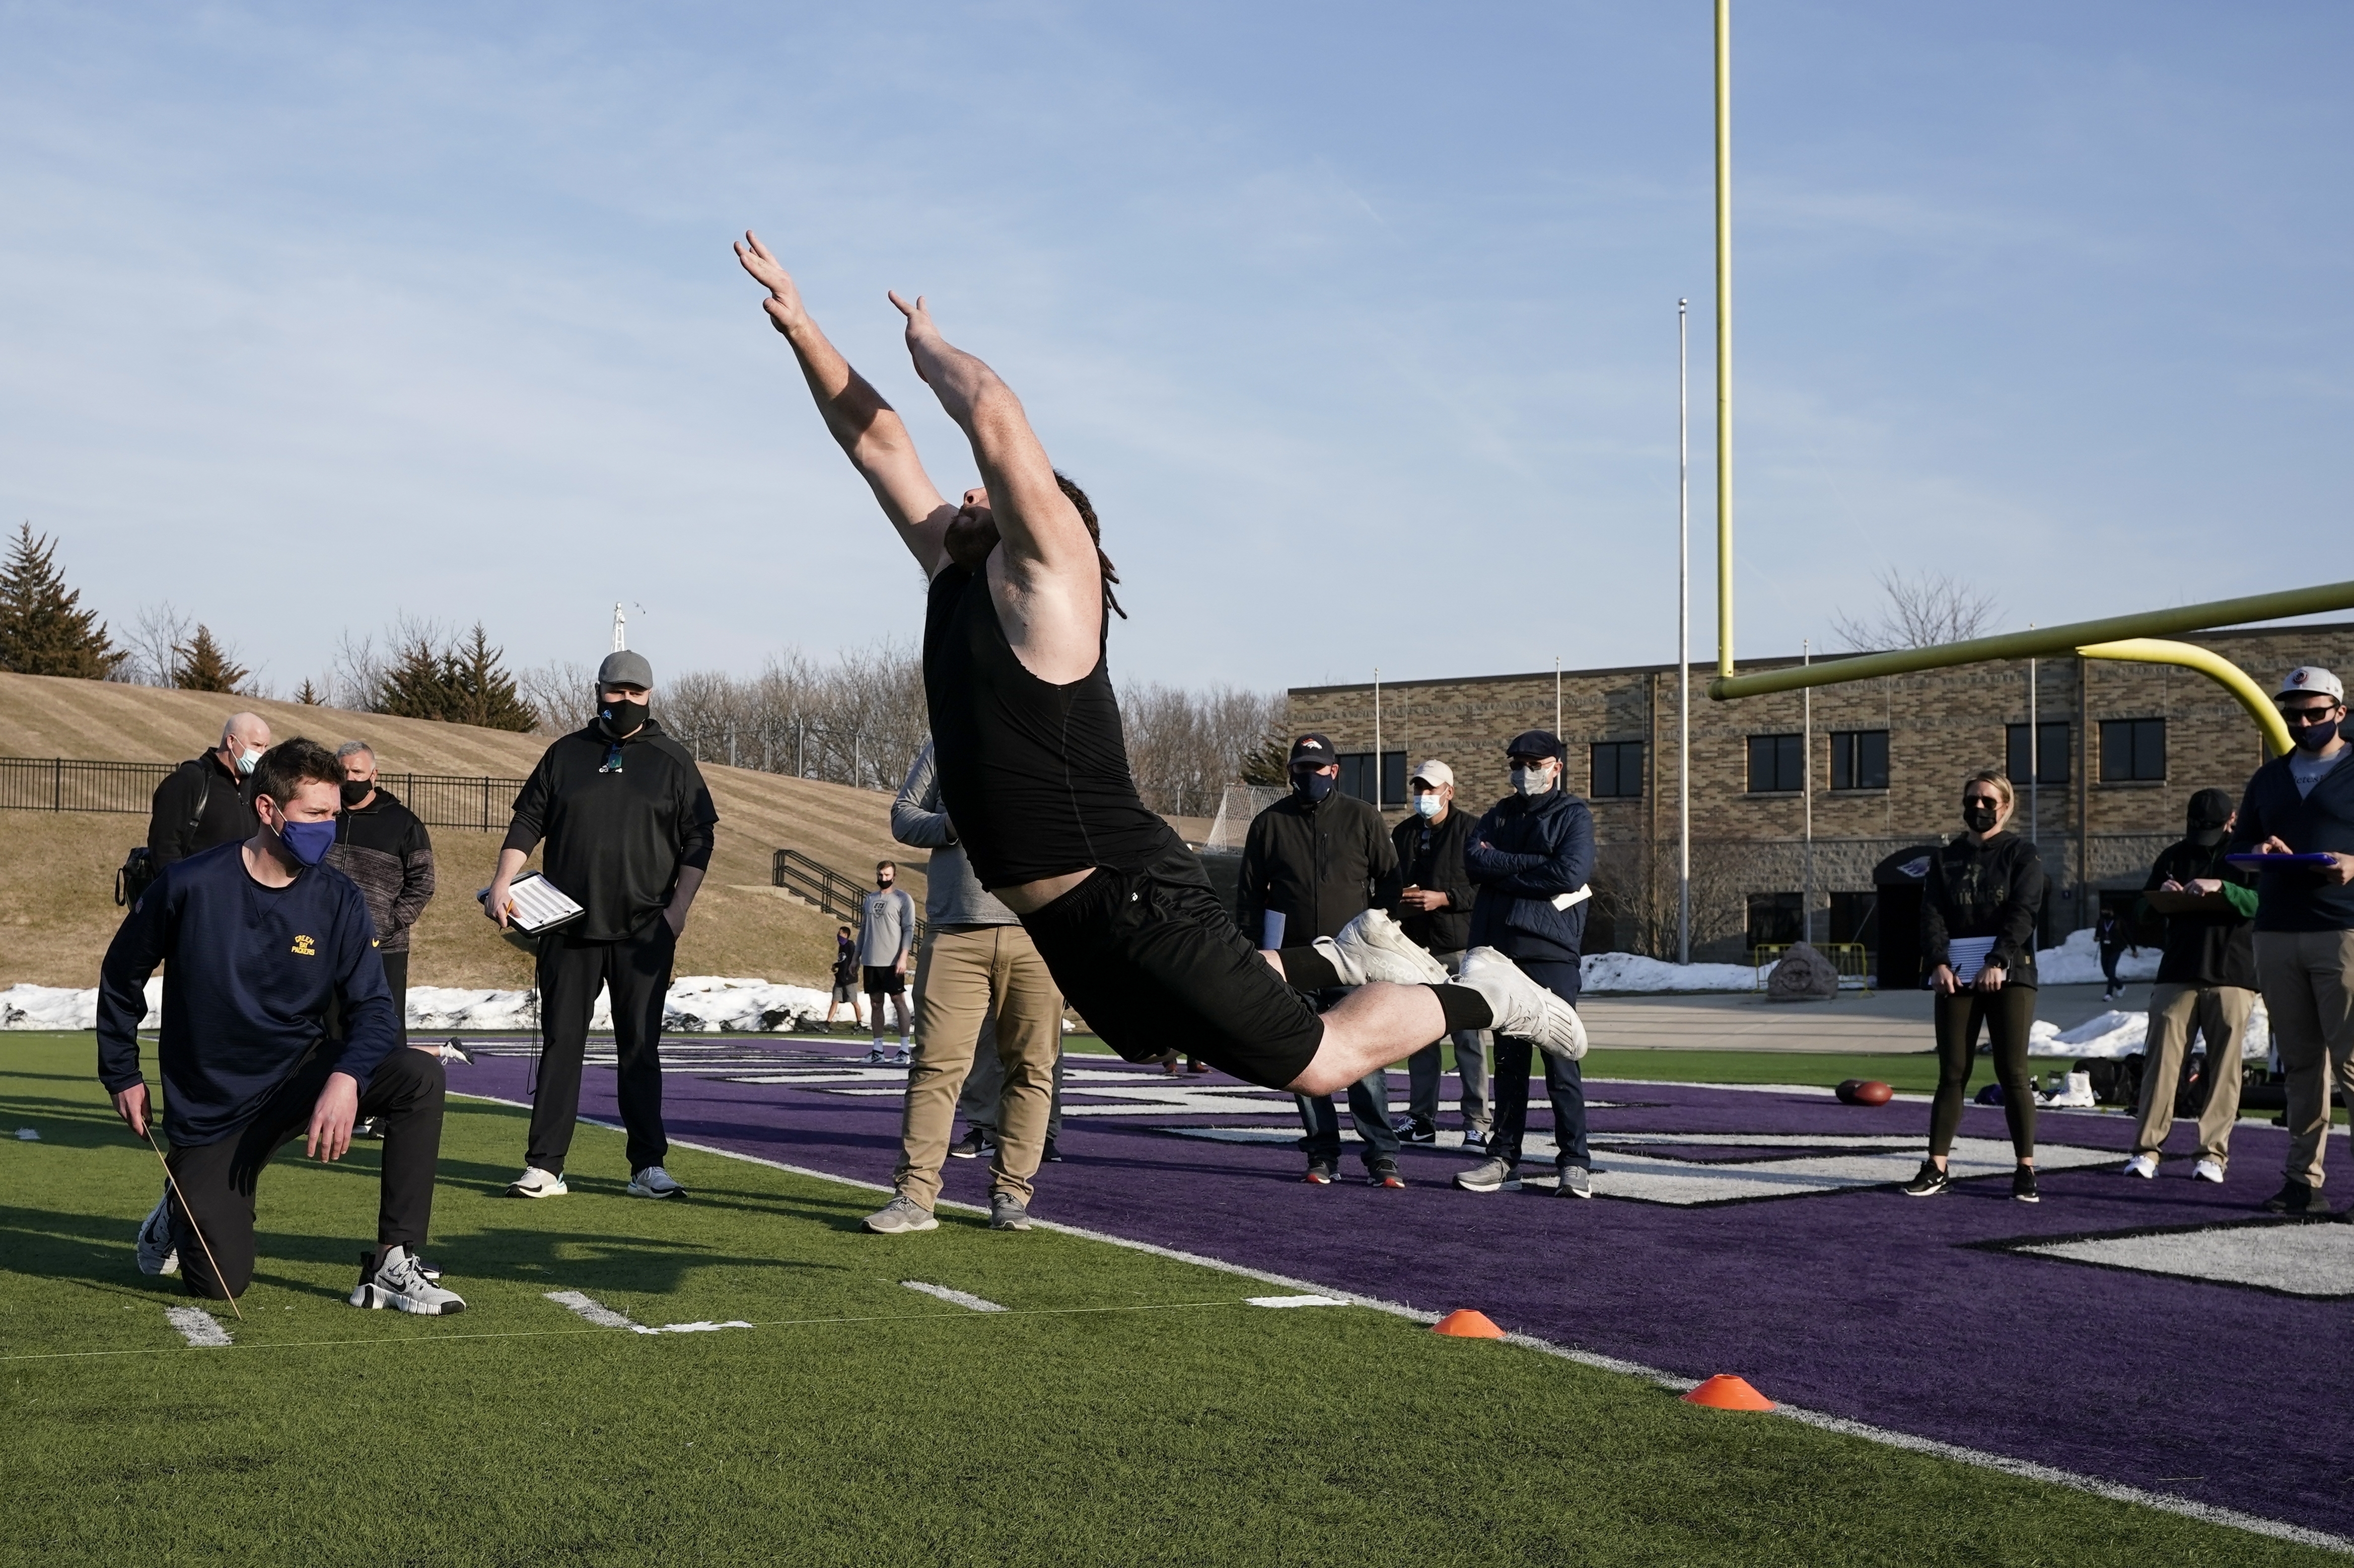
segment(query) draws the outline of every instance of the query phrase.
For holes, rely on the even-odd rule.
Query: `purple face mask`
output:
[[[332,820],[312,821],[285,821],[278,832],[278,836],[299,863],[306,866],[316,866],[335,842],[336,823]]]

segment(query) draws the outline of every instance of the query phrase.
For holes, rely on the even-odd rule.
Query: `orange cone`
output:
[[[1683,1401],[1715,1409],[1757,1412],[1768,1412],[1776,1408],[1743,1378],[1729,1374],[1717,1374],[1706,1380],[1681,1397]]]
[[[1482,1313],[1472,1309],[1458,1309],[1445,1316],[1433,1326],[1433,1332],[1447,1336],[1479,1339],[1503,1339],[1504,1332]]]

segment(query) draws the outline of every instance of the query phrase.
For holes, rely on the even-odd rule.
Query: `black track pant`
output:
[[[276,1091],[242,1131],[203,1145],[174,1149],[168,1158],[176,1190],[170,1205],[171,1230],[188,1294],[216,1299],[242,1294],[252,1279],[256,1257],[256,1191],[260,1171],[278,1150],[305,1133],[334,1063],[314,1054]],[[398,1047],[385,1057],[359,1098],[358,1115],[384,1119],[377,1244],[419,1249],[428,1239],[444,1107],[444,1069],[439,1058]],[[183,1195],[206,1244],[191,1232]]]
[[[618,1057],[618,1098],[627,1135],[627,1160],[631,1172],[664,1162],[668,1146],[662,1121],[662,1084],[657,1048],[676,944],[668,924],[659,916],[635,935],[610,942],[554,939],[542,948],[538,967],[543,1039],[527,1150],[528,1165],[561,1174],[575,1128],[588,1025],[600,986],[610,988]]]
[[[398,1037],[401,1044],[408,1045],[407,1001],[409,953],[406,948],[396,952],[378,952],[396,1011]]]
[[[1947,1155],[1960,1123],[1982,1020],[1991,1042],[1997,1077],[2004,1088],[2006,1117],[2017,1157],[2031,1157],[2034,1148],[2035,1107],[2028,1073],[2028,1050],[2038,993],[2033,986],[2008,985],[1992,994],[1968,988],[1951,995],[1938,993],[1934,1000],[1935,1035],[1939,1061],[1939,1081],[1933,1107],[1930,1152],[1936,1156]]]

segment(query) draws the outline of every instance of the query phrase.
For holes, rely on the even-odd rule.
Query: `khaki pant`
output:
[[[897,1192],[930,1209],[941,1190],[940,1172],[951,1139],[957,1099],[971,1066],[984,1022],[994,1022],[998,1057],[1003,1071],[991,1191],[1012,1193],[1027,1204],[1041,1160],[1052,1100],[1054,1066],[1061,1046],[1062,998],[1047,968],[1021,926],[935,927],[919,960],[916,982],[916,1039],[903,1116],[902,1155],[893,1180]]]
[[[2230,1137],[2237,1118],[2243,1077],[2242,1053],[2244,1033],[2256,992],[2236,986],[2203,987],[2170,982],[2154,985],[2150,997],[2149,1027],[2140,1088],[2139,1120],[2133,1147],[2136,1154],[2158,1152],[2169,1134],[2190,1035],[2194,1024],[2205,1044],[2210,1084],[2207,1101],[2197,1123],[2199,1156],[2227,1169]]]
[[[2258,930],[2253,937],[2261,988],[2266,1004],[2271,1033],[2285,1079],[2286,1118],[2292,1139],[2285,1177],[2318,1189],[2323,1183],[2323,1145],[2331,1121],[2330,1091],[2333,1080],[2354,1106],[2354,931],[2277,932]]]

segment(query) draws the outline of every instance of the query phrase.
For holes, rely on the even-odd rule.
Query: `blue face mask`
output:
[[[2338,735],[2338,725],[2324,723],[2306,726],[2292,732],[2295,743],[2302,748],[2317,753],[2327,749]]]
[[[298,862],[305,866],[314,866],[320,863],[335,841],[337,824],[332,820],[313,821],[285,821],[278,832],[281,841]]]
[[[1443,809],[1445,803],[1441,796],[1435,791],[1416,794],[1413,798],[1413,808],[1417,814],[1425,819],[1436,818]]]
[[[237,758],[236,766],[238,772],[241,775],[249,776],[252,774],[262,754],[259,751],[249,749],[240,753]]]
[[[1303,772],[1293,775],[1292,784],[1293,789],[1311,803],[1320,802],[1331,794],[1338,782],[1335,777],[1319,772]]]

